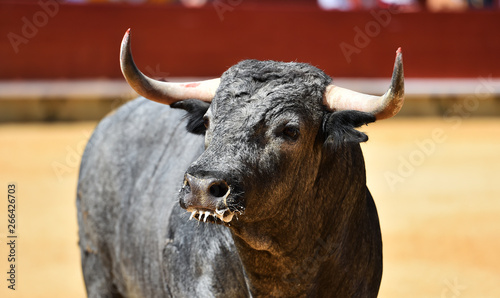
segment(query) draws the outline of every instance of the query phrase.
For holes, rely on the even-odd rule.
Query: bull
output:
[[[366,95],[336,86],[324,72],[308,64],[245,60],[230,68],[218,79],[187,83],[162,82],[147,77],[139,71],[133,60],[130,48],[130,31],[126,32],[122,44],[120,58],[122,71],[127,81],[143,97],[131,101],[100,122],[88,143],[82,158],[77,191],[78,224],[83,273],[88,297],[374,297],[378,294],[382,273],[382,240],[376,206],[366,184],[365,164],[360,145],[369,138],[357,128],[372,122],[394,116],[403,105],[404,81],[401,50],[397,51],[390,89],[382,96]]]

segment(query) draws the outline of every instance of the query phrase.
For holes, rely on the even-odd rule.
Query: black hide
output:
[[[382,246],[377,211],[366,185],[364,162],[359,143],[367,140],[367,136],[355,129],[376,119],[373,115],[355,111],[330,112],[322,105],[324,89],[332,80],[321,71],[307,64],[246,60],[232,67],[221,76],[221,83],[211,105],[194,99],[177,103],[170,107],[140,99],[130,102],[100,123],[88,144],[82,159],[77,197],[80,243],[85,281],[89,297],[363,297],[376,297],[382,272]]]

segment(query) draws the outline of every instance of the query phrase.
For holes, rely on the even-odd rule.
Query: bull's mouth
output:
[[[193,218],[201,222],[206,222],[218,224],[229,224],[232,220],[235,214],[228,209],[211,211],[213,210],[200,209],[191,207],[186,210],[191,213],[189,220],[193,219]]]

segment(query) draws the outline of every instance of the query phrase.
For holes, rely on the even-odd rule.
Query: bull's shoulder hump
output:
[[[103,119],[96,128],[93,137],[104,137],[107,143],[110,137],[113,140],[120,138],[131,140],[139,138],[147,138],[156,135],[160,132],[171,132],[177,129],[182,120],[183,112],[170,108],[169,106],[150,101],[144,98],[138,98],[131,101],[119,108],[113,113]]]
[[[153,102],[143,98],[138,98],[127,103],[105,118],[98,124],[89,141],[82,157],[80,172],[80,179],[86,176],[89,171],[95,171],[96,167],[102,167],[104,163],[109,169],[116,170],[127,168],[138,170],[142,166],[154,162],[151,157],[159,154],[176,155],[179,160],[191,160],[198,155],[203,147],[203,137],[191,134],[186,131],[184,118],[185,111],[171,108],[168,106]]]

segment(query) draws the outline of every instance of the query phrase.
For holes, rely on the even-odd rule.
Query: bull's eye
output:
[[[283,130],[283,136],[284,136],[288,139],[293,141],[297,140],[300,134],[300,131],[298,127],[292,126],[288,125],[290,126],[286,126]]]
[[[203,123],[206,129],[208,129],[210,124],[210,121],[208,117],[206,116],[204,116],[203,119]]]

